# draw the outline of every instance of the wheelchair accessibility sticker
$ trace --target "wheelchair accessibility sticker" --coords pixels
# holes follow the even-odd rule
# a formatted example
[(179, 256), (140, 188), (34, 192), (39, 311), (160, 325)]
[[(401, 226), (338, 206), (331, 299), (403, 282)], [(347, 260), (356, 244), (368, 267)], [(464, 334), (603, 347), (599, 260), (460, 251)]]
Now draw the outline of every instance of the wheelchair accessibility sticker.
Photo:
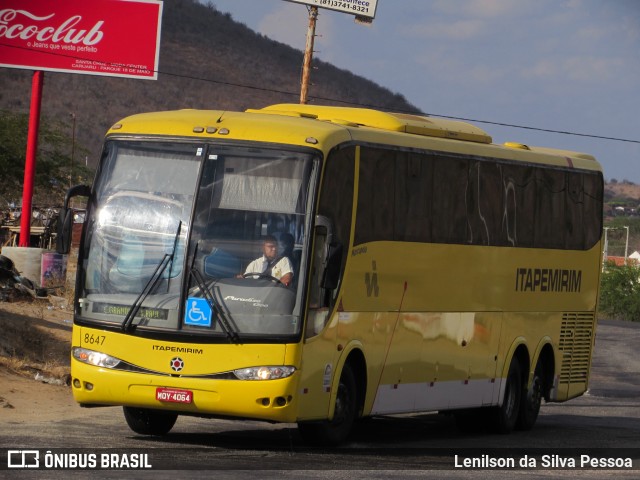
[(209, 303), (203, 298), (199, 298), (189, 297), (186, 304), (184, 323), (187, 325), (211, 327), (212, 312)]

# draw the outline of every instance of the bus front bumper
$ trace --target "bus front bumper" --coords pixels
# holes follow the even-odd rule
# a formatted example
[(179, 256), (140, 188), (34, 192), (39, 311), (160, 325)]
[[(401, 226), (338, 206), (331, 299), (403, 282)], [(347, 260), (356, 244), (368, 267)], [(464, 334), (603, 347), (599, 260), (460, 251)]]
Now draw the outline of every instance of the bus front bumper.
[(124, 406), (157, 409), (186, 414), (233, 417), (291, 423), (297, 420), (297, 406), (296, 387), (298, 382), (296, 373), (287, 378), (274, 380), (228, 380), (188, 378), (161, 376), (97, 367), (80, 362), (72, 358), (71, 362), (72, 390), (75, 401), (85, 406)]

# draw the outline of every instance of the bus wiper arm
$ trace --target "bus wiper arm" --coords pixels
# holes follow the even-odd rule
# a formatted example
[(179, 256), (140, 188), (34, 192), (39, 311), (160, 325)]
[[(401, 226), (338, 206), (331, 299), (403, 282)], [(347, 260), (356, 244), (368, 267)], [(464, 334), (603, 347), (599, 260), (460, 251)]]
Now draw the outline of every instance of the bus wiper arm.
[(171, 253), (165, 253), (162, 259), (145, 285), (143, 289), (131, 306), (121, 325), (121, 330), (126, 333), (130, 332), (133, 328), (133, 320), (138, 313), (146, 297), (154, 290), (162, 276), (167, 266), (173, 261), (177, 247), (178, 240), (181, 232), (182, 221), (179, 221), (178, 227), (174, 238), (173, 247)]
[(200, 271), (196, 267), (192, 265), (190, 272), (197, 284), (199, 289), (203, 292), (204, 297), (212, 311), (216, 316), (222, 329), (226, 334), (230, 342), (237, 344), (241, 342), (238, 334), (234, 329), (219, 306), (213, 294), (207, 285)]

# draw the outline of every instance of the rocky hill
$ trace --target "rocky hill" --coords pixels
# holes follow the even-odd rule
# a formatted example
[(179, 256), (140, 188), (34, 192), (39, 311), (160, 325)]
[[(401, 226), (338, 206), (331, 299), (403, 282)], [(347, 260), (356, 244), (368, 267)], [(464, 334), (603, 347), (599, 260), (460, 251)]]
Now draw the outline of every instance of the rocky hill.
[[(42, 108), (42, 122), (57, 121), (72, 135), (74, 114), (76, 145), (88, 148), (88, 165), (96, 165), (104, 132), (122, 117), (138, 112), (190, 108), (242, 110), (283, 102), (295, 103), (299, 102), (300, 80), (303, 52), (262, 36), (217, 10), (211, 3), (206, 7), (195, 0), (166, 0), (164, 4), (159, 72), (157, 81), (45, 72)], [(418, 111), (404, 97), (350, 72), (320, 61), (315, 61), (309, 96), (312, 102), (341, 105), (357, 104), (374, 105), (383, 109), (403, 111)], [(0, 109), (16, 112), (29, 112), (32, 71), (0, 68)], [(301, 50), (306, 31), (301, 31)]]
[(605, 197), (610, 201), (621, 202), (629, 201), (636, 204), (640, 203), (640, 185), (626, 181), (620, 182), (615, 181), (613, 182), (608, 182), (605, 186)]

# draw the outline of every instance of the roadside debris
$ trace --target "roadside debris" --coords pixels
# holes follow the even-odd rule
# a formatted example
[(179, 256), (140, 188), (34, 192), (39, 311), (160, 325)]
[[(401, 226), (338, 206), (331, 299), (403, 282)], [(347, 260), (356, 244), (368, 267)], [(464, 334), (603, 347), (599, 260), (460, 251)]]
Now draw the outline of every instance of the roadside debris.
[(35, 374), (34, 380), (53, 385), (65, 386), (70, 384), (70, 377), (66, 376), (64, 379), (56, 378), (52, 376), (43, 375), (40, 371)]
[(27, 297), (36, 298), (36, 288), (33, 282), (27, 278), (20, 275), (16, 269), (13, 261), (6, 256), (0, 255), (0, 301), (14, 301), (21, 298)]

